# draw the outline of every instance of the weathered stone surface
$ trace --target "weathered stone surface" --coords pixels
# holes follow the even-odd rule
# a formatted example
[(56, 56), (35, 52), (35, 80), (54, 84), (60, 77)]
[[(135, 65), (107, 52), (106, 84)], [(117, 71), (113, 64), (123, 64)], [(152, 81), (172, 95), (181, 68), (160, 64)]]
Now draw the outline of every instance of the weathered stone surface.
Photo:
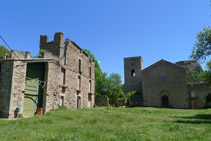
[(142, 91), (142, 87), (141, 72), (143, 68), (143, 61), (141, 57), (131, 57), (129, 58), (124, 58), (124, 67), (125, 73), (124, 71), (125, 80), (124, 89), (125, 93), (127, 93), (131, 91), (137, 91), (137, 93), (141, 93)]
[(186, 67), (190, 70), (202, 71), (203, 70), (201, 66), (197, 61), (193, 60), (189, 60), (185, 61), (180, 61), (175, 63), (184, 67)]
[(189, 96), (187, 93), (188, 89), (187, 88), (186, 69), (182, 67), (164, 60), (162, 60), (150, 66), (142, 71), (143, 97), (143, 105), (146, 106), (151, 106), (162, 107), (162, 96), (166, 95), (168, 98), (169, 107), (178, 108), (189, 108)]
[(63, 42), (64, 38), (62, 33), (56, 33), (53, 42), (48, 42), (48, 37), (41, 35), (40, 44), (40, 49), (44, 49), (43, 58), (30, 58), (29, 52), (24, 53), (22, 52), (14, 51), (10, 59), (4, 60), (0, 62), (1, 69), (0, 78), (0, 117), (9, 118), (14, 118), (16, 108), (20, 108), (19, 114), (23, 114), (24, 97), (25, 83), (27, 67), (27, 63), (40, 63), (44, 64), (45, 68), (44, 76), (45, 86), (42, 91), (43, 99), (42, 105), (45, 113), (52, 109), (56, 109), (61, 106), (65, 106), (70, 109), (73, 109), (85, 107), (93, 107), (94, 103), (95, 83), (95, 62), (89, 59), (88, 55), (75, 43), (67, 39)]
[(194, 93), (195, 95), (195, 97), (192, 97), (192, 101), (193, 99), (196, 103), (196, 108), (204, 108), (205, 106), (206, 100), (206, 96), (207, 98), (208, 94), (211, 94), (211, 86), (208, 85), (204, 83), (196, 83), (191, 87), (190, 88), (191, 93)]
[[(64, 101), (63, 105), (70, 109), (73, 109), (85, 107), (93, 107), (94, 103), (95, 83), (94, 79), (95, 74), (94, 69), (95, 65), (94, 61), (89, 59), (88, 55), (74, 42), (67, 39), (63, 42), (64, 38), (62, 33), (56, 33), (53, 42), (48, 42), (46, 36), (41, 36), (40, 45), (40, 49), (45, 49), (43, 58), (54, 58), (58, 64), (49, 64), (48, 85), (47, 93), (48, 93), (47, 99), (48, 99), (46, 111), (48, 111), (53, 108), (54, 109), (59, 107), (61, 98), (64, 97)], [(65, 70), (65, 81), (63, 76), (62, 69)], [(79, 67), (79, 59), (82, 65)], [(77, 100), (79, 97), (79, 101)], [(90, 72), (91, 69), (91, 74)]]
[(98, 106), (109, 106), (109, 98), (106, 96), (97, 96), (95, 99), (95, 104)]
[[(143, 96), (140, 100), (141, 104), (143, 101), (143, 106), (167, 107), (176, 108), (203, 108), (205, 105), (205, 101), (208, 94), (211, 93), (211, 87), (203, 83), (194, 84), (193, 86), (187, 84), (186, 71), (187, 68), (191, 70), (195, 70), (199, 71), (202, 70), (200, 64), (195, 61), (180, 61), (175, 64), (164, 60), (159, 61), (145, 69), (140, 72), (138, 70), (138, 76), (133, 76), (130, 73), (131, 70), (135, 70), (137, 73), (136, 69), (141, 70), (142, 63), (138, 57), (133, 57), (129, 58), (125, 58), (125, 92), (131, 91), (135, 91), (140, 90)], [(194, 95), (194, 97), (191, 96)]]

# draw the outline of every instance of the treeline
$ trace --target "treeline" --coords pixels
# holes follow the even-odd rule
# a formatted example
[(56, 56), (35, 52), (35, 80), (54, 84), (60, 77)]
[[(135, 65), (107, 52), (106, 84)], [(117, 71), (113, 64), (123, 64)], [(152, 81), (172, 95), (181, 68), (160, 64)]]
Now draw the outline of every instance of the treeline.
[(89, 50), (85, 49), (84, 51), (89, 55), (90, 59), (93, 59), (95, 62), (95, 96), (108, 96), (110, 104), (111, 105), (116, 105), (119, 98), (120, 99), (125, 98), (125, 95), (123, 91), (123, 87), (122, 82), (121, 75), (120, 75), (117, 73), (112, 73), (109, 75), (106, 74), (108, 73), (102, 71), (98, 62), (94, 56)]

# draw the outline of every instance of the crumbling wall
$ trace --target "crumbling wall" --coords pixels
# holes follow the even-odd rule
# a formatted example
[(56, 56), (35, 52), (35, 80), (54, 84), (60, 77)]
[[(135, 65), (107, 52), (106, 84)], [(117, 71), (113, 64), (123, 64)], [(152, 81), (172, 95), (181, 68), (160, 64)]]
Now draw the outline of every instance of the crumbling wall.
[(109, 98), (106, 96), (97, 96), (95, 99), (95, 104), (98, 106), (109, 106)]
[[(77, 44), (72, 41), (68, 39), (63, 43), (64, 37), (63, 39), (63, 34), (59, 32), (54, 35), (54, 41), (50, 42), (48, 41), (48, 37), (41, 35), (40, 44), (40, 49), (44, 50), (43, 58), (52, 58), (56, 59), (57, 65), (50, 64), (49, 67), (48, 82), (48, 86), (47, 91), (48, 95), (46, 98), (47, 102), (46, 111), (57, 108), (62, 105), (63, 105), (70, 109), (76, 109), (78, 104), (77, 103), (77, 98), (80, 97), (80, 108), (85, 107), (93, 107), (94, 103), (95, 83), (94, 79), (95, 79), (94, 67), (95, 65), (94, 61), (90, 60), (88, 56)], [(79, 59), (81, 62), (81, 70), (79, 70)], [(79, 85), (79, 77), (80, 79), (80, 88)], [(60, 103), (63, 99), (63, 104)], [(91, 84), (91, 91), (90, 88), (90, 82)], [(91, 77), (90, 74), (90, 69), (91, 71)], [(64, 76), (61, 75), (66, 75)]]
[(210, 94), (211, 94), (211, 86), (207, 85), (209, 84), (203, 83), (196, 83), (189, 89), (191, 89), (191, 93), (194, 93), (195, 95), (196, 96), (191, 98), (195, 99), (196, 103), (196, 108), (203, 108), (205, 107), (206, 99), (207, 95)]
[[(65, 96), (65, 104), (69, 106), (66, 106), (73, 109), (77, 108), (77, 97), (81, 97), (81, 106), (79, 107), (93, 107), (94, 103), (94, 98), (95, 86), (94, 81), (95, 77), (94, 68), (94, 62), (90, 60), (86, 54), (77, 45), (72, 42), (67, 40), (66, 43), (68, 44), (67, 46), (66, 55), (66, 59), (65, 63), (67, 79), (66, 80), (67, 90)], [(79, 70), (79, 60), (81, 60), (81, 70)], [(89, 93), (91, 97), (91, 101), (89, 101)], [(80, 88), (79, 85), (79, 77), (80, 79)], [(91, 69), (91, 77), (90, 74), (90, 67)], [(91, 91), (90, 88), (90, 81), (91, 83)]]

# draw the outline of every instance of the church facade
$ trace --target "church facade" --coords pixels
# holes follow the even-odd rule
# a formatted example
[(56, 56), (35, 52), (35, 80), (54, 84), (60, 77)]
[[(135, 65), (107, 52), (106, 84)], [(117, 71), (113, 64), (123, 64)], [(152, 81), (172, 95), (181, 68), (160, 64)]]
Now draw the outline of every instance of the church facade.
[[(211, 96), (211, 87), (202, 82), (191, 85), (187, 83), (187, 76), (186, 72), (187, 68), (183, 66), (176, 63), (172, 63), (165, 60), (161, 60), (148, 67), (143, 70), (143, 62), (141, 57), (131, 57), (129, 58), (124, 58), (125, 80), (125, 84), (124, 89), (126, 93), (132, 91), (136, 91), (138, 95), (142, 95), (141, 96), (140, 102), (142, 106), (156, 107), (175, 108), (181, 108), (185, 109), (192, 108), (204, 108), (210, 102), (206, 99), (210, 93)], [(199, 68), (198, 63), (197, 66)]]

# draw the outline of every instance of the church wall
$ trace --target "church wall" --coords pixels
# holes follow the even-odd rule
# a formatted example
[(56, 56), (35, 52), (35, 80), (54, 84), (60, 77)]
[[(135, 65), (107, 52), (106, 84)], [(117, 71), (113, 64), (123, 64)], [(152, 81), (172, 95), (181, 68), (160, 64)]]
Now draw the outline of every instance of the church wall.
[(189, 108), (190, 106), (190, 97), (188, 91), (187, 83), (186, 78), (186, 72), (185, 68), (181, 67), (169, 62), (162, 60), (157, 63), (147, 68), (142, 71), (142, 75), (143, 105), (145, 106), (149, 106), (162, 107), (162, 96), (164, 95), (168, 96), (169, 102), (169, 107), (176, 108)]

